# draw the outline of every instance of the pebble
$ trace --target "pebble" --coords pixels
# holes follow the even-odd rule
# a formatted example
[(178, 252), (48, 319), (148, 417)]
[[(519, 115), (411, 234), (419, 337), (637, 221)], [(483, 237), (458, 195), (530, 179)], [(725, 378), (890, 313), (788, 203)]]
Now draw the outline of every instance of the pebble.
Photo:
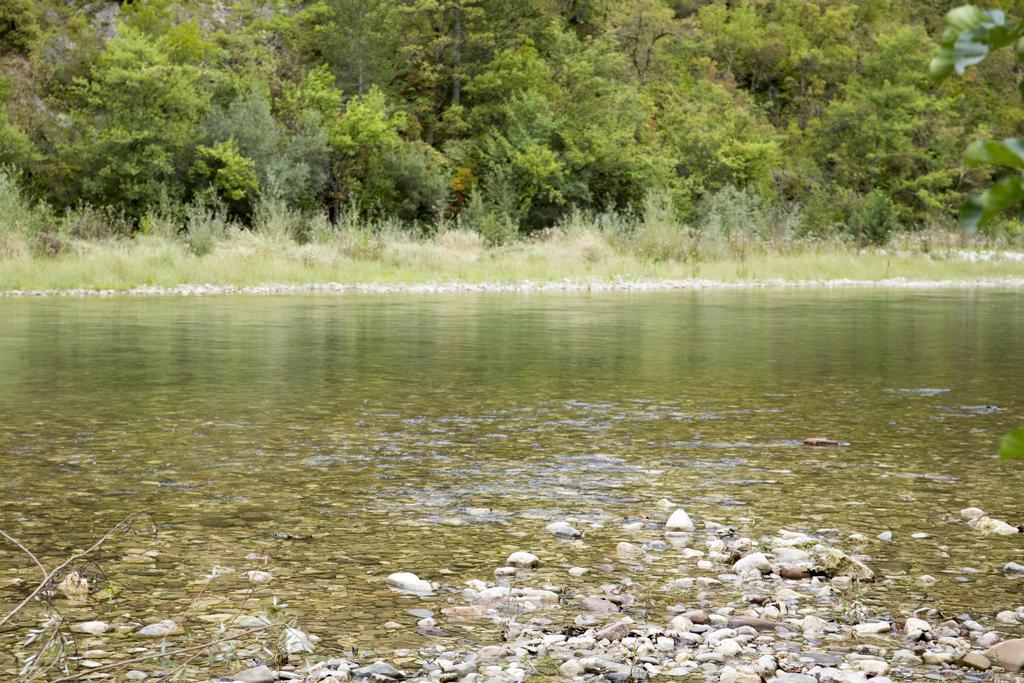
[(540, 565), (540, 561), (538, 557), (531, 553), (523, 551), (518, 551), (511, 554), (507, 559), (505, 564), (510, 566), (524, 568), (534, 568)]
[(397, 572), (391, 574), (387, 577), (386, 582), (391, 588), (401, 592), (404, 592), (423, 595), (433, 593), (433, 586), (428, 582), (409, 572)]
[(1019, 623), (1016, 612), (1006, 610), (999, 612), (996, 616), (996, 621), (999, 623), (1009, 625), (1015, 625)]
[(616, 552), (619, 557), (626, 558), (632, 558), (642, 554), (642, 549), (632, 543), (626, 542), (619, 542), (616, 547)]
[(172, 620), (166, 620), (145, 626), (136, 631), (136, 635), (144, 637), (164, 637), (178, 632), (180, 629), (177, 623)]
[(88, 621), (75, 624), (70, 627), (72, 632), (94, 635), (99, 635), (104, 633), (109, 629), (109, 625), (102, 621)]
[(1012, 561), (1004, 565), (1002, 572), (1008, 576), (1024, 576), (1024, 565)]
[(277, 679), (275, 672), (265, 665), (249, 668), (232, 675), (231, 681), (239, 681), (243, 683), (274, 683)]
[(891, 628), (889, 623), (884, 621), (879, 622), (874, 622), (857, 624), (853, 627), (853, 631), (858, 635), (874, 635), (888, 632)]
[(960, 665), (984, 671), (992, 667), (992, 662), (983, 654), (979, 652), (973, 651), (967, 653), (961, 657), (958, 661)]
[(984, 652), (984, 656), (993, 664), (1011, 672), (1021, 671), (1024, 667), (1024, 639), (1019, 638), (1007, 640), (990, 648)]
[(736, 573), (741, 575), (748, 574), (767, 574), (771, 572), (771, 566), (766, 556), (762, 553), (750, 553), (734, 563), (733, 568)]
[(256, 584), (267, 584), (273, 579), (273, 575), (269, 572), (258, 570), (251, 570), (241, 574), (242, 578)]
[(665, 526), (665, 530), (671, 532), (691, 532), (695, 530), (695, 526), (690, 517), (683, 508), (677, 508), (670, 516), (667, 521)]
[(881, 541), (886, 542), (891, 542), (894, 534), (890, 531), (884, 531), (886, 532), (879, 533), (876, 538)]
[(546, 530), (551, 533), (560, 538), (575, 539), (583, 537), (583, 533), (565, 522), (558, 521), (547, 525)]

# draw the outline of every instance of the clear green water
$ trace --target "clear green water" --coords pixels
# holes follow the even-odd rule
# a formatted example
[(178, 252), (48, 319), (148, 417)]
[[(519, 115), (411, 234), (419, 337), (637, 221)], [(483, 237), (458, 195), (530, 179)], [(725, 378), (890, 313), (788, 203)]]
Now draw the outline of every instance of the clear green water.
[[(1024, 421), (1024, 304), (1018, 292), (734, 292), (577, 295), (241, 297), (0, 300), (0, 524), (51, 562), (94, 539), (130, 511), (149, 510), (161, 525), (159, 563), (124, 564), (126, 548), (153, 549), (145, 538), (119, 539), (103, 557), (102, 570), (128, 590), (116, 602), (67, 608), (69, 617), (131, 622), (172, 617), (191, 603), (214, 565), (245, 571), (249, 552), (266, 553), (274, 581), (250, 593), (236, 575), (221, 576), (206, 591), (196, 613), (261, 609), (275, 597), (330, 646), (376, 649), (427, 642), (425, 637), (383, 628), (388, 619), (411, 625), (410, 606), (444, 607), (450, 595), (423, 600), (395, 597), (381, 579), (399, 569), (453, 584), (474, 577), (488, 579), (512, 550), (532, 550), (546, 562), (541, 577), (582, 590), (608, 576), (569, 579), (564, 569), (609, 557), (618, 541), (654, 540), (661, 531), (626, 532), (622, 521), (665, 518), (655, 503), (664, 497), (682, 502), (695, 519), (737, 524), (753, 535), (830, 527), (872, 539), (859, 549), (889, 580), (873, 587), (866, 601), (880, 615), (923, 606), (988, 615), (1021, 604), (1024, 582), (1007, 579), (998, 571), (1009, 559), (1024, 562), (1021, 538), (985, 537), (943, 516), (975, 504), (1014, 524), (1024, 522), (1024, 463), (1000, 463), (992, 457), (1003, 431)], [(662, 620), (664, 602), (698, 603), (702, 596), (661, 595), (659, 572), (681, 564), (668, 550), (651, 563), (617, 567), (613, 576), (651, 582), (650, 617)], [(581, 544), (561, 543), (542, 530), (551, 519), (567, 519), (588, 533)], [(0, 548), (0, 579), (37, 576), (21, 556)], [(798, 441), (819, 434), (851, 442), (849, 449), (807, 449)], [(467, 639), (485, 639), (487, 626), (440, 624)], [(13, 605), (24, 593), (0, 590), (0, 608)], [(311, 541), (275, 539), (274, 532), (315, 536)], [(939, 580), (927, 588), (912, 581), (924, 572)], [(887, 528), (897, 537), (890, 545), (873, 540)]]

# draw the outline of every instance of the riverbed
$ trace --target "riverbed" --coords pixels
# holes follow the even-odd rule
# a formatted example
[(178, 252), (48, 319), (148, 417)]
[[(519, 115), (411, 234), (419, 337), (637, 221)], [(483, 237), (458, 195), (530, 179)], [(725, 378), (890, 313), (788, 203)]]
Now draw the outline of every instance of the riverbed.
[[(70, 618), (146, 624), (190, 610), (196, 615), (236, 611), (242, 595), (248, 612), (280, 606), (331, 649), (384, 655), (433, 642), (407, 610), (441, 606), (444, 596), (410, 599), (389, 589), (384, 578), (401, 570), (450, 586), (493, 576), (512, 551), (529, 550), (544, 562), (535, 582), (572, 583), (567, 569), (606, 564), (621, 541), (641, 545), (662, 538), (666, 499), (680, 505), (698, 522), (734, 526), (750, 537), (832, 529), (840, 547), (863, 556), (882, 580), (860, 598), (869, 614), (904, 615), (922, 607), (990, 616), (1021, 604), (1024, 581), (1003, 575), (1004, 564), (1024, 558), (1020, 538), (979, 534), (959, 517), (958, 510), (975, 505), (1015, 525), (1024, 521), (1020, 500), (1024, 465), (994, 459), (1002, 433), (1024, 421), (1024, 306), (1018, 290), (886, 290), (447, 293), (0, 300), (0, 522), (50, 564), (85, 546), (130, 512), (147, 510), (159, 525), (158, 541), (145, 536), (120, 539), (100, 558), (101, 580), (122, 587), (115, 600), (65, 606)], [(13, 548), (0, 552), (0, 582), (33, 581), (39, 571)], [(501, 625), (469, 622), (445, 626), (459, 642), (486, 644), (497, 638)], [(664, 620), (680, 598), (652, 579), (643, 614)], [(681, 563), (673, 549), (650, 552), (635, 577), (668, 575)], [(544, 530), (553, 521), (565, 521), (585, 534), (569, 543)], [(845, 446), (806, 448), (805, 437), (831, 437)], [(241, 576), (254, 569), (272, 574), (271, 582), (254, 586)], [(23, 594), (14, 586), (1, 594), (5, 608)]]

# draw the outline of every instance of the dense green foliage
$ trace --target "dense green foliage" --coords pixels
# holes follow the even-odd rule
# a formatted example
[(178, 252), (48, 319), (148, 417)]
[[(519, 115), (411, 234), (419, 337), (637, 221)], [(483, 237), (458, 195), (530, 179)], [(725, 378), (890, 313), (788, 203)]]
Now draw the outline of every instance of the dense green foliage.
[[(949, 223), (965, 195), (992, 181), (985, 167), (962, 168), (961, 150), (971, 139), (1010, 136), (1024, 123), (1024, 107), (1014, 94), (1018, 63), (1011, 56), (993, 55), (965, 78), (935, 86), (926, 75), (948, 3), (901, 0), (388, 0), (147, 0), (143, 2), (12, 0), (0, 8), (0, 164), (13, 165), (28, 196), (59, 214), (91, 205), (144, 231), (168, 213), (226, 212), (236, 221), (253, 226), (268, 205), (309, 215), (352, 210), (423, 226), (452, 218), (496, 243), (554, 225), (573, 212), (642, 214), (656, 203), (679, 224), (702, 224), (702, 216), (735, 200), (754, 211), (738, 228), (771, 240), (781, 218), (796, 236), (846, 235), (865, 243), (883, 243), (893, 232)], [(1016, 222), (1003, 221), (990, 229), (1016, 231)], [(735, 228), (723, 223), (718, 229), (725, 240)]]
[[(944, 81), (954, 73), (963, 75), (968, 67), (976, 66), (988, 58), (992, 50), (1015, 45), (1017, 60), (1024, 65), (1024, 21), (1008, 16), (1000, 9), (982, 9), (968, 4), (951, 10), (945, 17), (946, 28), (939, 48), (930, 65), (932, 76), (938, 82)], [(1011, 209), (1024, 212), (1024, 138), (1010, 137), (1000, 141), (978, 140), (971, 145), (966, 154), (966, 162), (972, 166), (988, 165), (1006, 168), (1011, 170), (979, 195), (968, 198), (961, 211), (961, 223), (968, 231), (974, 231), (983, 223)], [(1001, 458), (1024, 458), (1024, 426), (1008, 434), (1001, 444), (1000, 454)]]

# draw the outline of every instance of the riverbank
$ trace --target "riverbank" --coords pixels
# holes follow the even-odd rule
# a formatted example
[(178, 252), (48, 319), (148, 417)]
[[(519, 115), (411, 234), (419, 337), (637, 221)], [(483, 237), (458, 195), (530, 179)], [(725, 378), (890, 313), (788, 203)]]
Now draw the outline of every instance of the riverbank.
[(411, 284), (365, 283), (361, 284), (321, 283), (299, 284), (267, 284), (244, 286), (203, 284), (197, 285), (188, 284), (170, 287), (145, 286), (122, 289), (9, 290), (0, 292), (0, 296), (12, 298), (144, 296), (198, 296), (243, 295), (261, 296), (315, 294), (413, 294), (504, 293), (584, 292), (648, 292), (714, 290), (782, 290), (805, 289), (892, 289), (915, 290), (970, 289), (1024, 289), (1024, 278), (1008, 278), (993, 279), (925, 280), (890, 278), (875, 280), (830, 279), (822, 280), (750, 280), (736, 281), (701, 279), (663, 280), (594, 279), (541, 282), (526, 281), (515, 283), (472, 283), (458, 282)]
[(144, 235), (129, 239), (75, 242), (53, 257), (23, 255), (0, 259), (0, 292), (6, 295), (135, 295), (276, 294), (318, 292), (418, 293), (640, 290), (789, 287), (878, 287), (901, 288), (952, 287), (1020, 287), (1024, 281), (1024, 252), (980, 243), (963, 245), (947, 234), (945, 243), (923, 236), (884, 248), (860, 248), (837, 241), (734, 245), (717, 252), (698, 250), (672, 252), (663, 257), (594, 230), (553, 232), (541, 238), (490, 248), (475, 234), (457, 231), (419, 240), (403, 235), (349, 235), (343, 240), (300, 244), (289, 238), (242, 232), (218, 241), (200, 256), (178, 240)]

